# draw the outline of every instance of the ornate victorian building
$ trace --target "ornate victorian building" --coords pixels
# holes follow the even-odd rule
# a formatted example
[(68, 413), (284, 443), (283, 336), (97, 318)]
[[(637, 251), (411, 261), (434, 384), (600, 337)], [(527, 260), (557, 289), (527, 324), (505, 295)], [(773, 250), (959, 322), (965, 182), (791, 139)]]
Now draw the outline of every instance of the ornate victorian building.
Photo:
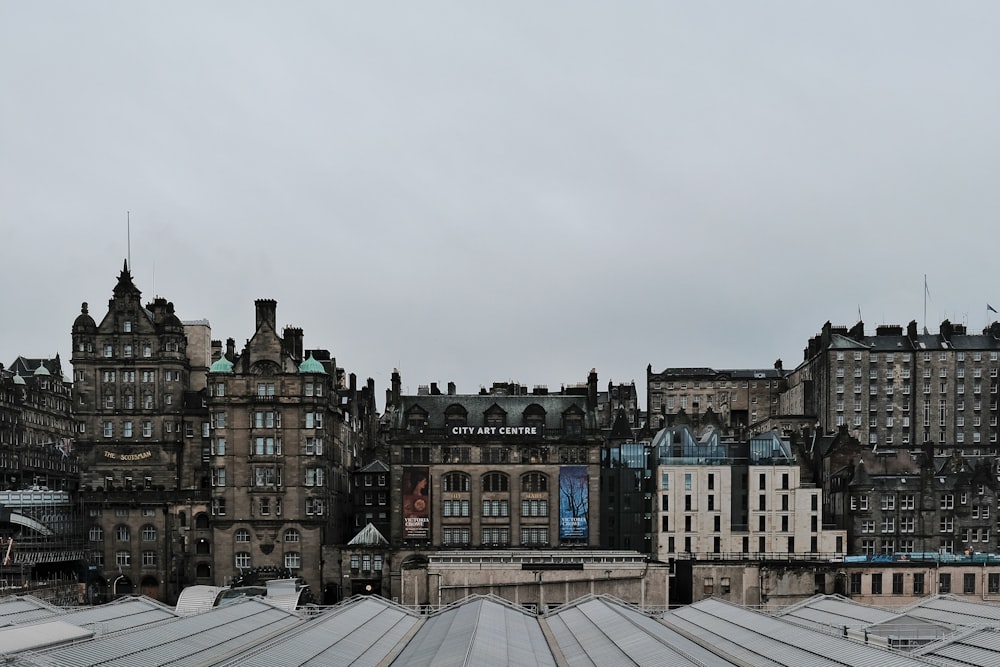
[(227, 580), (247, 570), (265, 568), (302, 578), (318, 591), (325, 577), (322, 545), (345, 542), (349, 501), (347, 472), (359, 447), (360, 422), (354, 409), (357, 395), (352, 376), (350, 384), (326, 350), (303, 350), (303, 330), (289, 326), (279, 335), (276, 326), (276, 301), (263, 299), (256, 301), (256, 330), (238, 355), (230, 338), (226, 353), (213, 362), (208, 374), (209, 447), (206, 458), (210, 473), (213, 566), (217, 581)]
[(38, 579), (68, 578), (76, 575), (83, 555), (83, 529), (73, 493), (78, 489), (79, 464), (74, 448), (74, 426), (70, 410), (70, 383), (64, 379), (59, 355), (52, 359), (32, 359), (18, 357), (8, 370), (0, 366), (0, 504), (0, 559), (6, 559), (9, 550), (9, 561), (1, 566), (0, 582), (19, 587)]
[(208, 322), (181, 323), (172, 304), (159, 297), (144, 306), (126, 263), (100, 323), (94, 321), (85, 302), (72, 327), (74, 380), (73, 405), (78, 428), (77, 447), (81, 460), (82, 500), (89, 525), (90, 563), (109, 583), (107, 594), (114, 596), (139, 590), (156, 598), (173, 597), (186, 583), (194, 583), (197, 565), (192, 556), (205, 549), (210, 539), (207, 523), (196, 518), (205, 511), (208, 492), (202, 452), (207, 424), (202, 402), (191, 388), (201, 382), (208, 360)]
[(394, 371), (386, 418), (386, 438), (391, 454), (391, 496), (394, 517), (389, 540), (394, 546), (417, 548), (501, 548), (595, 547), (600, 544), (599, 521), (600, 448), (603, 441), (597, 413), (597, 374), (592, 371), (586, 384), (553, 394), (539, 388), (529, 393), (523, 385), (500, 383), (475, 395), (457, 395), (452, 384), (444, 395), (434, 387), (406, 397), (400, 394), (400, 375)]

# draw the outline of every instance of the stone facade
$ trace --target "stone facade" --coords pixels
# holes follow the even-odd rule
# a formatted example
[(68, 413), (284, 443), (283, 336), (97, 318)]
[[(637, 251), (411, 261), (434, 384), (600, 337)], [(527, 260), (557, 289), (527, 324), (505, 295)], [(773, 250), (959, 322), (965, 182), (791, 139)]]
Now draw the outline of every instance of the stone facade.
[(593, 371), (587, 385), (560, 393), (529, 393), (521, 386), (501, 383), (476, 395), (431, 393), (404, 396), (399, 393), (400, 377), (394, 372), (389, 406), (384, 419), (386, 441), (389, 448), (394, 521), (388, 539), (396, 547), (460, 548), (477, 547), (497, 548), (518, 547), (552, 548), (556, 546), (595, 547), (600, 544), (598, 508), (601, 435), (596, 411), (597, 377)]
[(697, 420), (705, 413), (715, 414), (724, 428), (745, 434), (756, 425), (776, 415), (779, 408), (779, 397), (784, 390), (786, 374), (779, 359), (773, 369), (719, 370), (708, 368), (668, 368), (660, 372), (653, 372), (651, 365), (647, 367), (647, 405), (648, 427), (654, 431), (673, 425), (678, 415), (685, 414)]
[(85, 303), (72, 328), (74, 378), (73, 405), (79, 431), (77, 447), (81, 460), (82, 499), (90, 524), (91, 564), (104, 573), (112, 596), (139, 590), (158, 599), (175, 593), (194, 578), (186, 557), (191, 538), (184, 534), (190, 517), (203, 510), (208, 491), (201, 484), (204, 474), (201, 454), (204, 416), (199, 400), (190, 400), (191, 371), (186, 332), (171, 303), (160, 297), (145, 305), (126, 265), (122, 270), (106, 312), (99, 324), (90, 316)]
[(283, 569), (320, 591), (324, 581), (323, 544), (341, 542), (346, 532), (343, 520), (349, 507), (347, 471), (353, 463), (354, 442), (347, 436), (350, 420), (339, 399), (348, 397), (348, 387), (341, 382), (343, 374), (326, 350), (303, 350), (303, 330), (289, 327), (279, 334), (276, 325), (276, 301), (263, 299), (256, 301), (256, 329), (242, 351), (236, 355), (231, 342), (228, 351), (211, 365), (207, 379), (210, 440), (207, 458), (210, 471), (211, 517), (214, 545), (212, 563), (216, 581), (230, 581), (245, 570), (261, 568)]
[(944, 321), (937, 334), (919, 333), (915, 321), (906, 328), (892, 325), (878, 326), (874, 336), (866, 335), (861, 321), (852, 328), (824, 325), (822, 332), (809, 341), (802, 364), (788, 376), (789, 390), (783, 395), (780, 408), (782, 414), (815, 414), (819, 428), (828, 433), (842, 427), (863, 442), (884, 449), (933, 443), (939, 447), (935, 454), (945, 453), (945, 448), (959, 446), (971, 454), (997, 454), (1000, 380), (1000, 324), (995, 323), (980, 334), (969, 334), (964, 326)]

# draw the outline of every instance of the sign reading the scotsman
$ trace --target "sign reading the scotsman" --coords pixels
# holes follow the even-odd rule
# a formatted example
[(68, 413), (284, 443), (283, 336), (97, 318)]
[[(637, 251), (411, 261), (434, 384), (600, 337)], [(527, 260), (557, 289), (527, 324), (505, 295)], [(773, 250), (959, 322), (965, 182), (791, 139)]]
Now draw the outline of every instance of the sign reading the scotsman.
[(559, 535), (560, 539), (577, 539), (586, 540), (589, 536), (588, 524), (589, 502), (589, 478), (586, 466), (562, 466), (560, 469), (559, 484), (560, 502), (559, 500), (560, 516)]
[(539, 426), (455, 426), (451, 428), (451, 435), (479, 435), (486, 436), (509, 435), (539, 435)]
[(403, 506), (403, 539), (430, 539), (429, 467), (405, 467), (402, 472)]

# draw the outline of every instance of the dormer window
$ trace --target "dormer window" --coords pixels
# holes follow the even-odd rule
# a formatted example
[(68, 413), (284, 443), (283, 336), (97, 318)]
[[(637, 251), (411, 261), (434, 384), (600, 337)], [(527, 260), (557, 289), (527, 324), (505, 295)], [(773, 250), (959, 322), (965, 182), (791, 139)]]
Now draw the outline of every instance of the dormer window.
[(445, 418), (446, 424), (449, 428), (459, 426), (466, 426), (468, 422), (467, 410), (462, 405), (454, 404), (445, 409)]
[(532, 404), (525, 409), (522, 416), (524, 425), (540, 428), (544, 427), (546, 414), (544, 408), (537, 404)]
[(132, 322), (129, 320), (125, 320), (123, 323), (123, 332), (127, 333), (131, 333), (132, 331)]
[(417, 406), (407, 413), (406, 420), (406, 427), (408, 432), (413, 433), (422, 433), (427, 424), (427, 414), (423, 409)]
[(494, 404), (484, 413), (484, 425), (491, 427), (501, 427), (506, 425), (506, 412), (496, 404)]

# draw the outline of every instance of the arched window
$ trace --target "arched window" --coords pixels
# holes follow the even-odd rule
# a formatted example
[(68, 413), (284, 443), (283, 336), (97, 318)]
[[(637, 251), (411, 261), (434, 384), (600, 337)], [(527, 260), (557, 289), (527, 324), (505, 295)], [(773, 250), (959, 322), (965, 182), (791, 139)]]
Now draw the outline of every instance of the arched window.
[(445, 474), (443, 481), (443, 491), (448, 492), (470, 492), (470, 478), (467, 474), (459, 472), (453, 472)]
[(211, 566), (206, 563), (198, 563), (196, 567), (196, 577), (204, 579), (211, 577)]
[(201, 538), (196, 541), (196, 553), (200, 555), (206, 555), (210, 553), (210, 543), (206, 538)]
[(294, 529), (287, 529), (284, 535), (284, 541), (287, 543), (296, 543), (300, 541), (300, 534), (298, 530)]
[(117, 526), (115, 533), (117, 541), (122, 542), (126, 542), (130, 541), (130, 528), (126, 525), (122, 524)]
[(209, 529), (209, 519), (206, 513), (201, 513), (196, 516), (195, 521), (195, 525), (196, 529)]
[(157, 533), (156, 529), (153, 525), (149, 524), (144, 524), (141, 529), (141, 537), (142, 541), (155, 541), (157, 538)]
[(505, 474), (497, 472), (493, 472), (487, 474), (482, 477), (482, 490), (485, 492), (509, 492), (509, 477)]
[(242, 543), (248, 543), (250, 540), (250, 535), (249, 530), (244, 528), (240, 528), (235, 531), (235, 542)]
[(526, 492), (548, 492), (548, 478), (546, 474), (535, 472), (522, 475), (521, 482), (521, 491)]

